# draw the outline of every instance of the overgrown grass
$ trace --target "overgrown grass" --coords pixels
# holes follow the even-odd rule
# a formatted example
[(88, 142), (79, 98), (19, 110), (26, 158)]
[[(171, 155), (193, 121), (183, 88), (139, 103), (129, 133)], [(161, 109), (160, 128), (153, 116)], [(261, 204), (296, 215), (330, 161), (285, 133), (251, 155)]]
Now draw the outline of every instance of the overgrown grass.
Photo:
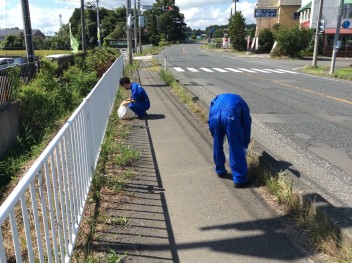
[[(343, 263), (352, 262), (352, 249), (342, 244), (335, 229), (326, 218), (321, 215), (316, 213), (312, 208), (303, 206), (300, 201), (299, 194), (293, 188), (293, 182), (288, 180), (284, 172), (274, 174), (268, 169), (259, 164), (255, 159), (250, 148), (247, 160), (249, 168), (249, 177), (255, 181), (257, 186), (263, 186), (276, 202), (286, 209), (284, 210), (294, 218), (299, 225), (307, 232), (315, 248), (322, 251), (331, 257), (334, 261)], [(174, 93), (182, 103), (185, 103), (196, 114), (203, 120), (207, 120), (207, 115), (194, 102), (191, 95), (180, 85), (169, 71), (160, 70), (160, 75), (164, 82), (172, 87)]]
[(206, 122), (207, 118), (206, 112), (204, 110), (197, 102), (197, 101), (193, 99), (193, 96), (180, 85), (169, 71), (163, 69), (162, 70), (160, 65), (159, 68), (160, 75), (163, 80), (167, 85), (171, 86), (173, 93), (178, 97), (180, 101), (188, 106), (191, 110), (193, 112), (204, 122)]
[[(127, 145), (127, 141), (130, 131), (129, 123), (118, 118), (117, 113), (117, 109), (122, 101), (128, 95), (128, 91), (123, 89), (119, 89), (109, 121), (103, 143), (101, 147), (101, 151), (90, 191), (90, 196), (91, 202), (87, 205), (85, 215), (81, 226), (80, 237), (80, 243), (75, 247), (83, 247), (83, 249), (76, 249), (74, 252), (74, 262), (122, 262), (126, 256), (127, 252), (122, 255), (117, 254), (114, 250), (108, 248), (108, 251), (102, 251), (98, 252), (93, 249), (93, 243), (95, 236), (109, 225), (114, 225), (125, 229), (129, 227), (129, 221), (127, 217), (116, 216), (110, 215), (106, 209), (106, 194), (108, 193), (110, 203), (111, 195), (118, 199), (126, 195), (126, 184), (134, 177), (134, 173), (128, 166), (138, 159), (141, 153)], [(125, 73), (127, 75), (133, 74), (138, 65), (132, 64), (126, 66)]]
[[(25, 84), (20, 81), (14, 81), (13, 86), (15, 93), (15, 97), (19, 100), (20, 110), (20, 130), (11, 148), (6, 154), (0, 162), (0, 184), (1, 188), (0, 199), (4, 199), (17, 183), (25, 169), (26, 165), (39, 156), (39, 155), (50, 141), (58, 130), (77, 107), (94, 86), (98, 80), (98, 74), (97, 69), (106, 69), (112, 64), (112, 59), (120, 54), (109, 49), (103, 49), (98, 52), (89, 52), (85, 60), (77, 61), (77, 65), (72, 66), (64, 72), (62, 76), (58, 77), (56, 71), (58, 67), (57, 62), (45, 61), (41, 62), (41, 69), (34, 80), (27, 84)], [(93, 64), (98, 68), (96, 69), (90, 65)]]
[[(70, 50), (36, 50), (35, 49), (34, 54), (36, 57), (44, 57), (49, 55), (58, 54), (72, 54), (72, 51)], [(27, 57), (27, 51), (25, 50), (0, 50), (0, 57), (15, 56), (23, 57)]]
[(352, 64), (350, 68), (342, 68), (336, 69), (331, 75), (330, 72), (330, 67), (326, 66), (323, 67), (319, 66), (315, 67), (311, 66), (306, 66), (304, 69), (305, 72), (316, 75), (330, 77), (351, 81), (352, 79)]
[(338, 262), (343, 263), (352, 262), (352, 248), (341, 243), (338, 232), (328, 219), (324, 216), (316, 211), (311, 205), (300, 201), (299, 195), (300, 194), (293, 189), (293, 182), (289, 180), (284, 172), (274, 174), (268, 169), (259, 164), (253, 157), (250, 150), (247, 159), (249, 166), (249, 177), (256, 179), (256, 185), (264, 187), (266, 190), (279, 205), (285, 210), (287, 214), (291, 216), (300, 227), (308, 236), (312, 244), (316, 250), (321, 251), (330, 257), (333, 262)]
[(153, 47), (149, 47), (142, 50), (142, 55), (155, 55), (159, 53), (163, 48), (164, 47), (157, 46), (159, 47), (155, 46), (151, 46)]

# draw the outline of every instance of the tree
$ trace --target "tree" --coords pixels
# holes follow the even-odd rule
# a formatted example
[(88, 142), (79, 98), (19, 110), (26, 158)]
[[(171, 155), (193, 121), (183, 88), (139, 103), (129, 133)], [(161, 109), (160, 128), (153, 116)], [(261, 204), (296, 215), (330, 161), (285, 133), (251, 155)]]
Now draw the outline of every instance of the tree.
[[(116, 30), (115, 35), (121, 31), (121, 23), (126, 23), (126, 7), (120, 7), (115, 10), (111, 10), (104, 8), (99, 8), (100, 34), (101, 40), (103, 44), (104, 38), (108, 36), (111, 38), (110, 34)], [(86, 30), (86, 36), (87, 44), (89, 48), (93, 48), (98, 45), (97, 30), (97, 10), (89, 9), (85, 10)], [(81, 18), (80, 9), (76, 8), (73, 13), (69, 21), (72, 26), (72, 32), (73, 36), (77, 39), (81, 39), (82, 32), (81, 23)]]
[(287, 27), (281, 26), (276, 33), (275, 36), (277, 43), (276, 54), (279, 50), (280, 55), (288, 56), (293, 58), (297, 57), (301, 57), (301, 52), (308, 47), (313, 35), (312, 29), (300, 28), (296, 25), (289, 29)]
[(274, 35), (270, 29), (266, 28), (265, 28), (261, 30), (258, 37), (259, 47), (258, 51), (260, 54), (260, 52), (264, 53), (268, 52), (272, 49), (274, 42)]
[(228, 28), (228, 32), (232, 46), (235, 50), (240, 51), (246, 50), (246, 28), (245, 19), (241, 12), (242, 11), (239, 11), (234, 14), (229, 20)]
[(25, 45), (24, 34), (21, 32), (16, 35), (10, 35), (6, 36), (4, 40), (1, 43), (1, 48), (6, 49), (24, 49), (25, 47)]
[[(47, 48), (52, 49), (70, 49), (70, 42), (69, 29), (69, 25), (67, 24), (63, 24), (65, 25), (62, 25), (59, 31), (53, 37), (49, 38), (46, 42)], [(81, 38), (76, 38), (76, 35), (75, 37), (76, 39), (80, 39)]]
[(116, 39), (127, 38), (126, 33), (126, 26), (125, 22), (118, 22), (116, 25), (115, 29), (104, 39)]
[(246, 27), (246, 35), (251, 37), (252, 38), (254, 37), (256, 29), (256, 24), (252, 24), (254, 23), (250, 24), (247, 24)]
[(186, 39), (186, 25), (184, 22), (184, 15), (179, 12), (179, 8), (173, 4), (172, 10), (166, 11), (162, 10), (164, 6), (170, 6), (169, 0), (157, 0), (153, 5), (152, 9), (144, 12), (145, 19), (146, 23), (147, 35), (150, 42), (155, 45), (159, 45), (161, 39), (172, 42), (183, 41)]
[(101, 22), (101, 28), (102, 38), (106, 37), (114, 39), (118, 39), (126, 37), (126, 8), (124, 7), (120, 7), (113, 12), (109, 12), (109, 13), (105, 19)]

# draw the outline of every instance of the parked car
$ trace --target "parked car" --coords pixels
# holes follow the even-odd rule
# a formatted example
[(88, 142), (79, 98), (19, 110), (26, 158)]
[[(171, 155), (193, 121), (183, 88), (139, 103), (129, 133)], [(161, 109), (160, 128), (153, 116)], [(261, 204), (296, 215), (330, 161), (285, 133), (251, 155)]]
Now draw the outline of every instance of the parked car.
[(15, 63), (15, 59), (13, 58), (0, 58), (0, 69), (2, 69), (6, 68), (11, 65)]

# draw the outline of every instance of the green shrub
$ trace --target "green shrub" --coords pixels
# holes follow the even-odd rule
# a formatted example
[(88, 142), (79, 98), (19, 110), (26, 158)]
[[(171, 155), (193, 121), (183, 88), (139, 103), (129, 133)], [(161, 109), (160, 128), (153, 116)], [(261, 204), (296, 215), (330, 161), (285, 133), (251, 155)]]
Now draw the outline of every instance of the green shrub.
[(58, 69), (58, 65), (56, 61), (43, 60), (40, 64), (40, 69), (37, 74), (36, 78), (32, 81), (30, 85), (37, 88), (45, 91), (50, 92), (57, 90), (57, 89), (59, 85), (57, 80), (56, 75)]
[(259, 47), (257, 51), (259, 53), (265, 53), (270, 52), (273, 46), (274, 42), (274, 35), (270, 29), (266, 28), (264, 28), (264, 29), (260, 31), (258, 39), (259, 45)]
[(36, 134), (41, 134), (45, 128), (51, 124), (52, 122), (56, 121), (59, 116), (61, 116), (64, 110), (61, 100), (57, 95), (58, 94), (54, 95), (42, 89), (40, 89), (34, 85), (23, 86), (19, 95), (20, 101), (20, 108), (21, 122), (31, 127), (32, 131)]
[(86, 60), (85, 58), (87, 69), (91, 71), (95, 71), (100, 79), (106, 71), (117, 58), (120, 54), (118, 50), (110, 48), (103, 48), (99, 49), (95, 49), (87, 52)]
[(308, 47), (313, 35), (313, 31), (311, 29), (299, 28), (297, 25), (289, 29), (283, 26), (280, 26), (275, 35), (275, 38), (278, 43), (278, 50), (280, 50), (284, 56), (288, 56), (294, 58), (302, 56), (302, 50), (304, 50)]
[(64, 72), (63, 76), (65, 82), (60, 89), (63, 101), (68, 108), (73, 109), (80, 104), (83, 98), (86, 97), (95, 85), (97, 83), (98, 79), (96, 72), (92, 71), (84, 71), (74, 65)]

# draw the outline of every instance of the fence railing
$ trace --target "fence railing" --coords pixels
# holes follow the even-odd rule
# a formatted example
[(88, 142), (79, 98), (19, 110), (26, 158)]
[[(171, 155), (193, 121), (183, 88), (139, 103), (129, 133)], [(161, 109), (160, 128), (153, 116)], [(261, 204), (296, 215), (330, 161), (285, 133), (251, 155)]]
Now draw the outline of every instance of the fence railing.
[(1, 69), (0, 72), (0, 109), (10, 103), (16, 99), (14, 94), (13, 85), (14, 79), (18, 79), (18, 78), (22, 79), (23, 82), (28, 83), (34, 76), (37, 70), (37, 65), (39, 62), (33, 63), (27, 63), (19, 65), (16, 65), (15, 68), (19, 69), (16, 75), (12, 73), (13, 68), (10, 67), (5, 69)]
[(0, 263), (11, 262), (70, 262), (92, 179), (97, 163), (106, 128), (118, 88), (118, 80), (123, 75), (124, 57), (122, 56), (116, 60), (73, 114), (20, 181), (8, 197), (0, 207)]

